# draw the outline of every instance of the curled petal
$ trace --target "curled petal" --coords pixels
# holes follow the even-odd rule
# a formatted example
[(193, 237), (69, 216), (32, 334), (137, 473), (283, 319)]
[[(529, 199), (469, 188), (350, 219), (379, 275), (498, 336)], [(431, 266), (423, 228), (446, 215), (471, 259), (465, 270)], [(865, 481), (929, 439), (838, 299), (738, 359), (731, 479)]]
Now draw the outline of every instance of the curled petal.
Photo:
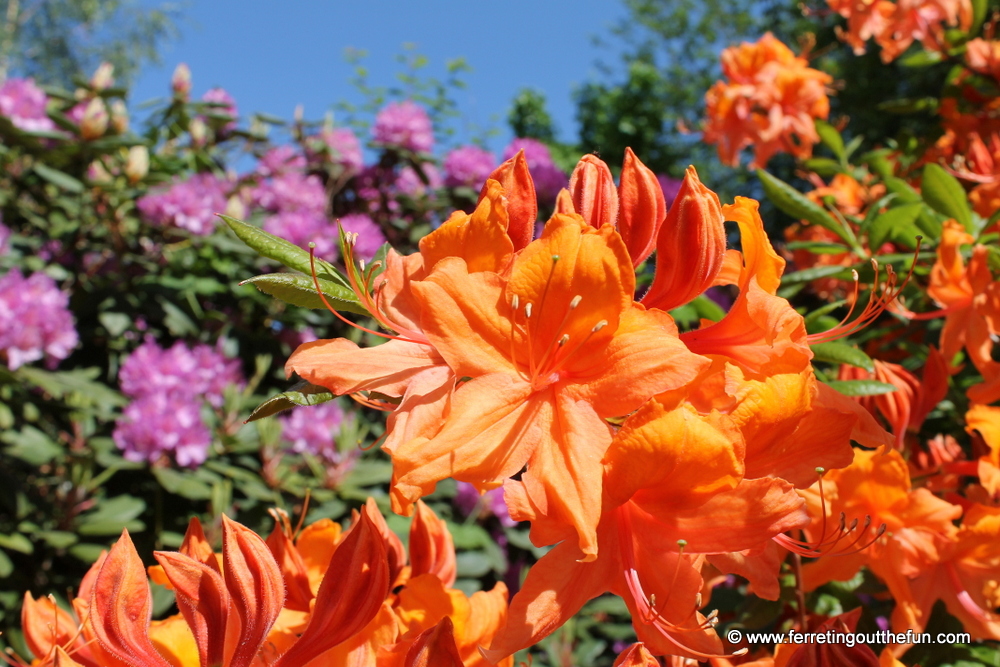
[(618, 216), (618, 194), (615, 187), (613, 177), (606, 163), (593, 155), (586, 155), (579, 161), (570, 178), (569, 191), (572, 196), (575, 212), (581, 215), (592, 226), (597, 229), (606, 224), (615, 224)]
[(226, 664), (230, 667), (247, 667), (253, 661), (282, 608), (285, 593), (281, 570), (263, 539), (247, 528), (223, 516), (223, 532), (224, 574), (227, 588), (240, 623), (239, 633), (235, 638), (235, 646), (229, 643), (234, 638), (232, 629), (228, 629), (226, 652), (230, 657)]
[(48, 657), (56, 646), (70, 646), (77, 633), (77, 625), (70, 614), (58, 606), (52, 596), (35, 599), (29, 593), (25, 593), (21, 614), (21, 625), (25, 641), (30, 651), (38, 658)]
[(634, 266), (641, 264), (654, 251), (660, 229), (666, 216), (666, 204), (661, 186), (654, 173), (637, 158), (630, 148), (626, 149), (618, 193), (619, 201), (618, 229), (627, 247)]
[(426, 504), (418, 500), (416, 504), (416, 510), (410, 531), (409, 547), (411, 567), (411, 576), (416, 577), (423, 574), (434, 574), (447, 586), (453, 586), (457, 576), (457, 569), (454, 544), (445, 521), (441, 520)]
[(659, 667), (660, 663), (645, 647), (641, 642), (632, 644), (619, 654), (612, 667)]
[(489, 177), (480, 195), (480, 202), (488, 195), (490, 180), (498, 182), (506, 193), (508, 218), (507, 233), (513, 245), (514, 251), (519, 250), (528, 245), (534, 236), (534, 229), (538, 214), (536, 194), (523, 149), (517, 154), (500, 165)]
[(310, 588), (308, 570), (299, 552), (286, 532), (282, 529), (281, 522), (277, 522), (266, 542), (279, 565), (285, 582), (286, 590), (286, 596), (285, 607), (299, 611), (308, 612), (313, 595)]
[(403, 663), (404, 667), (463, 667), (463, 662), (457, 647), (454, 634), (454, 625), (451, 619), (446, 616), (436, 625), (417, 636), (407, 653)]
[(716, 194), (701, 183), (694, 168), (689, 167), (678, 193), (659, 231), (656, 242), (656, 269), (652, 285), (641, 301), (645, 306), (669, 310), (688, 302), (711, 286), (722, 267), (726, 249), (726, 239), (721, 204)]
[(504, 189), (498, 181), (490, 179), (486, 181), (476, 209), (472, 214), (456, 212), (435, 231), (421, 239), (419, 246), (426, 270), (430, 271), (439, 260), (450, 255), (464, 258), (470, 272), (483, 271), (500, 272), (509, 261), (513, 251), (512, 242), (508, 235), (508, 219), (507, 200), (504, 196)]

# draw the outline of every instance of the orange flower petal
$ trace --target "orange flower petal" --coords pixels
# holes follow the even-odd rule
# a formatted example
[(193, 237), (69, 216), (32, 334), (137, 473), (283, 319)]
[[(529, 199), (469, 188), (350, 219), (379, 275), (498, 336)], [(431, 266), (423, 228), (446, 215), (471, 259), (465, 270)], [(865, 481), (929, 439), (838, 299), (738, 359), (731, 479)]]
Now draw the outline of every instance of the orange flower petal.
[(663, 191), (655, 174), (638, 159), (630, 148), (626, 148), (619, 186), (619, 211), (617, 227), (630, 254), (634, 266), (639, 266), (655, 249), (660, 228), (666, 217), (666, 205)]
[(651, 654), (642, 643), (634, 643), (621, 652), (616, 659), (612, 667), (660, 667), (660, 663), (658, 659)]
[(509, 216), (509, 225), (506, 231), (512, 242), (514, 250), (519, 250), (528, 245), (534, 236), (535, 224), (538, 216), (536, 192), (523, 149), (503, 163), (491, 174), (480, 195), (480, 201), (487, 196), (489, 180), (497, 181), (503, 188), (508, 200), (507, 208)]
[(308, 571), (302, 558), (289, 536), (285, 532), (280, 522), (276, 521), (274, 528), (267, 538), (266, 543), (278, 564), (284, 580), (286, 597), (284, 607), (298, 611), (309, 611), (313, 594), (310, 587)]
[(465, 260), (470, 273), (481, 271), (501, 271), (509, 262), (514, 249), (511, 240), (507, 235), (508, 219), (504, 189), (498, 181), (490, 179), (485, 184), (476, 209), (470, 216), (457, 211), (438, 228), (423, 238), (419, 244), (420, 252), (423, 257), (425, 270), (431, 271), (438, 261), (449, 256), (459, 257)]
[(570, 178), (569, 187), (575, 210), (591, 226), (598, 229), (604, 225), (615, 225), (618, 215), (618, 193), (615, 187), (613, 177), (607, 164), (594, 155), (585, 155), (578, 163)]
[(69, 647), (77, 635), (78, 625), (70, 614), (58, 606), (52, 596), (35, 599), (27, 591), (24, 596), (21, 614), (21, 627), (26, 645), (36, 658), (41, 659), (50, 656), (56, 647)]
[(453, 620), (446, 616), (434, 627), (421, 633), (416, 637), (407, 653), (403, 662), (403, 667), (465, 667), (455, 641)]
[(217, 571), (187, 555), (174, 552), (155, 552), (154, 556), (161, 565), (175, 592), (178, 607), (193, 633), (201, 665), (223, 664), (227, 621), (230, 609), (230, 599), (223, 577)]
[(410, 528), (409, 549), (412, 577), (417, 577), (423, 574), (432, 574), (438, 577), (445, 586), (453, 586), (457, 575), (454, 544), (446, 522), (438, 518), (432, 510), (422, 501), (417, 501), (415, 514)]

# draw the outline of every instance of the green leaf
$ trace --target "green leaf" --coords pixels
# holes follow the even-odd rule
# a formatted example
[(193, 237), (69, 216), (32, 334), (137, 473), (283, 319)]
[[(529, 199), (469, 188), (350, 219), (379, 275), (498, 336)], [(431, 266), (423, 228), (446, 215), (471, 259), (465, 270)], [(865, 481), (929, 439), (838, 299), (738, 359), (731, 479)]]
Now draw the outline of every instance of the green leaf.
[(456, 559), (456, 567), (458, 576), (465, 578), (478, 578), (483, 576), (493, 569), (491, 560), (485, 553), (477, 551), (468, 551), (457, 554)]
[(35, 466), (42, 466), (63, 453), (63, 448), (55, 442), (46, 434), (33, 426), (25, 425), (20, 432), (7, 432), (0, 434), (0, 440), (10, 445), (4, 450), (5, 454), (19, 459)]
[(30, 540), (21, 533), (13, 533), (9, 535), (0, 533), (0, 548), (18, 552), (29, 555), (33, 553), (34, 547)]
[(54, 530), (52, 531), (43, 531), (38, 533), (38, 536), (46, 542), (50, 546), (56, 549), (64, 549), (75, 544), (78, 540), (77, 534), (67, 531), (62, 531)]
[(121, 532), (123, 528), (127, 528), (130, 532), (142, 531), (145, 527), (144, 523), (135, 519), (146, 510), (146, 503), (142, 499), (127, 495), (121, 495), (103, 501), (98, 505), (97, 509), (80, 517), (77, 532), (82, 535), (113, 535)]
[(84, 189), (83, 183), (74, 177), (59, 170), (40, 163), (36, 163), (32, 166), (32, 170), (40, 177), (52, 184), (64, 190), (75, 193), (81, 193)]
[(842, 342), (834, 341), (814, 344), (810, 346), (815, 359), (835, 363), (849, 364), (866, 370), (871, 373), (875, 371), (873, 362), (869, 356), (859, 349)]
[[(311, 309), (325, 309), (326, 305), (317, 293), (313, 278), (304, 275), (284, 273), (273, 273), (258, 276), (245, 280), (242, 284), (251, 283), (261, 291), (290, 304)], [(319, 286), (331, 307), (339, 311), (345, 310), (364, 315), (371, 313), (359, 303), (354, 291), (329, 281), (316, 278)]]
[(793, 284), (799, 282), (807, 282), (818, 279), (843, 273), (849, 274), (849, 267), (834, 265), (824, 265), (809, 268), (783, 275), (781, 281), (782, 285)]
[(898, 60), (899, 64), (905, 67), (912, 68), (921, 68), (930, 66), (941, 62), (943, 58), (942, 52), (934, 51), (930, 51), (922, 50)]
[(167, 468), (158, 468), (153, 470), (154, 475), (159, 483), (167, 492), (192, 500), (208, 500), (211, 496), (211, 488), (208, 484), (193, 478), (190, 474)]
[(973, 231), (972, 224), (972, 217), (965, 191), (957, 179), (935, 163), (929, 163), (924, 167), (922, 182), (922, 195), (924, 200), (930, 207), (948, 217), (953, 218), (965, 227), (966, 231)]
[(894, 385), (874, 380), (843, 380), (841, 381), (832, 381), (825, 383), (830, 387), (847, 396), (855, 397), (880, 395), (897, 391)]
[(876, 252), (886, 240), (901, 241), (908, 239), (907, 247), (913, 247), (915, 237), (919, 235), (921, 230), (916, 226), (915, 221), (923, 209), (923, 203), (912, 203), (890, 209), (874, 219), (868, 231), (869, 247), (872, 252)]
[(973, 17), (968, 35), (972, 36), (978, 34), (987, 14), (988, 8), (988, 0), (971, 0)]
[(850, 249), (843, 245), (835, 242), (811, 241), (794, 241), (786, 244), (786, 248), (793, 251), (798, 250), (803, 250), (815, 254), (841, 254), (849, 251)]
[(14, 571), (14, 564), (6, 554), (2, 551), (0, 551), (0, 578), (6, 578)]
[(116, 408), (122, 407), (128, 403), (123, 395), (103, 383), (95, 380), (101, 375), (101, 369), (94, 367), (52, 372), (28, 366), (24, 366), (17, 370), (17, 375), (26, 382), (42, 390), (53, 398), (64, 400), (76, 407), (93, 407), (98, 415), (104, 418), (110, 418)]
[(830, 230), (847, 243), (853, 246), (855, 242), (849, 233), (824, 209), (788, 184), (762, 169), (758, 169), (757, 174), (762, 184), (765, 193), (768, 197), (778, 208), (792, 217), (802, 219)]
[(843, 170), (842, 164), (830, 158), (818, 157), (808, 159), (803, 162), (803, 166), (807, 169), (825, 178), (832, 177)]
[(726, 316), (726, 311), (717, 303), (703, 294), (690, 301), (690, 304), (694, 309), (700, 319), (707, 319), (717, 323)]
[(326, 388), (303, 381), (301, 381), (287, 391), (270, 398), (256, 408), (247, 419), (247, 423), (271, 416), (285, 410), (291, 409), (297, 406), (309, 406), (318, 405), (334, 399), (335, 395)]
[[(225, 215), (219, 215), (223, 220), (245, 244), (255, 250), (263, 256), (276, 260), (285, 266), (306, 275), (312, 275), (309, 252), (285, 240), (270, 234), (263, 230), (254, 226)], [(337, 283), (345, 287), (350, 288), (348, 281), (332, 265), (316, 257), (316, 272), (318, 277)]]
[(822, 142), (834, 153), (838, 160), (843, 161), (845, 157), (845, 146), (842, 138), (840, 134), (833, 126), (826, 122), (821, 120), (814, 120), (815, 128)]

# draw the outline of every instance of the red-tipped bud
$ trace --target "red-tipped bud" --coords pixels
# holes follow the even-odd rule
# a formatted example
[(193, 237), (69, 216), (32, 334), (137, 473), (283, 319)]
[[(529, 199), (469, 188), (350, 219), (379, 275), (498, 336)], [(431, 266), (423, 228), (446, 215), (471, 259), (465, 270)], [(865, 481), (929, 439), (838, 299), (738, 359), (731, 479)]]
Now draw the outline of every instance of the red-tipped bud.
[(630, 148), (626, 149), (618, 193), (619, 197), (618, 230), (623, 239), (628, 250), (634, 266), (641, 264), (655, 249), (658, 234), (666, 216), (666, 204), (662, 189), (655, 174), (638, 159)]
[(668, 310), (687, 303), (710, 287), (722, 267), (726, 246), (726, 239), (721, 205), (717, 195), (701, 183), (694, 168), (689, 167), (678, 193), (657, 236), (656, 251), (656, 269), (652, 285), (642, 300), (644, 306)]
[(487, 196), (489, 180), (496, 180), (503, 188), (508, 201), (507, 208), (509, 219), (507, 232), (513, 244), (515, 251), (524, 248), (532, 240), (538, 213), (536, 195), (534, 185), (523, 150), (497, 167), (489, 177), (480, 194), (479, 202)]
[(569, 189), (575, 209), (592, 227), (599, 228), (605, 224), (615, 224), (618, 214), (618, 195), (611, 172), (606, 163), (593, 155), (586, 155), (579, 161), (570, 178)]
[(445, 521), (441, 520), (426, 504), (419, 500), (416, 504), (416, 510), (410, 531), (409, 547), (412, 578), (425, 574), (432, 574), (438, 577), (444, 585), (450, 587), (455, 583), (457, 572), (454, 543)]
[(566, 188), (560, 190), (557, 196), (555, 204), (554, 214), (562, 214), (571, 215), (576, 213), (576, 212), (573, 202), (572, 196)]

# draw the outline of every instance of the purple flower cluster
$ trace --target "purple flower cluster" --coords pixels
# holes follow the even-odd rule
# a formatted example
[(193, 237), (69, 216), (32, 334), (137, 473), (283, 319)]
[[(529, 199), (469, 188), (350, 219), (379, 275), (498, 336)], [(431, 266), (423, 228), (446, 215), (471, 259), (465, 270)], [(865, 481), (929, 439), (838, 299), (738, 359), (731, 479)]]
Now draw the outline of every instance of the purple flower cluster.
[(379, 144), (400, 148), (418, 153), (429, 153), (433, 149), (434, 139), (431, 121), (425, 110), (413, 102), (408, 100), (403, 102), (393, 102), (388, 104), (377, 114), (372, 130), (374, 141)]
[(554, 164), (548, 147), (539, 141), (528, 138), (517, 138), (508, 145), (503, 154), (504, 161), (516, 155), (518, 151), (524, 150), (526, 160), (532, 177), (539, 202), (543, 205), (552, 205), (561, 189), (568, 187), (568, 176)]
[(291, 210), (281, 212), (268, 217), (263, 224), (264, 230), (273, 235), (284, 239), (302, 248), (307, 248), (309, 243), (315, 243), (315, 255), (332, 262), (338, 255), (338, 241), (336, 228), (331, 225), (324, 215), (305, 210)]
[(474, 145), (468, 145), (453, 150), (444, 158), (445, 184), (450, 187), (459, 187), (463, 186), (480, 189), (496, 166), (496, 160), (492, 153)]
[(508, 508), (504, 499), (502, 488), (497, 488), (480, 495), (473, 485), (466, 482), (458, 481), (457, 486), (457, 492), (453, 502), (465, 516), (470, 516), (478, 507), (479, 511), (487, 515), (495, 516), (503, 526), (512, 527), (518, 524), (510, 516)]
[(266, 180), (257, 186), (251, 193), (251, 198), (254, 204), (270, 212), (307, 211), (321, 216), (326, 208), (326, 193), (321, 181), (315, 176), (307, 176), (300, 171), (289, 170), (277, 177)]
[(305, 158), (296, 152), (292, 146), (286, 144), (272, 148), (259, 159), (256, 172), (265, 177), (278, 176), (288, 171), (305, 169), (306, 164)]
[(430, 163), (422, 163), (421, 168), (428, 182), (425, 184), (415, 169), (411, 166), (403, 167), (396, 178), (393, 189), (398, 193), (412, 198), (429, 197), (433, 196), (433, 191), (442, 187), (444, 181), (437, 167)]
[(48, 99), (44, 92), (34, 83), (33, 79), (9, 78), (0, 88), (0, 114), (10, 119), (13, 124), (20, 129), (31, 132), (55, 130), (55, 126), (52, 120), (47, 116), (46, 107)]
[(6, 357), (7, 367), (14, 370), (27, 363), (46, 357), (50, 367), (54, 367), (58, 361), (66, 358), (79, 341), (68, 306), (69, 296), (60, 290), (53, 279), (43, 273), (36, 273), (26, 279), (17, 268), (0, 278), (0, 354)]
[(363, 156), (359, 141), (355, 134), (348, 128), (327, 128), (322, 130), (320, 134), (310, 138), (310, 147), (308, 153), (310, 160), (314, 162), (325, 161), (341, 166), (348, 174), (357, 174), (363, 167)]
[(666, 204), (668, 210), (679, 192), (682, 182), (680, 179), (676, 179), (666, 175), (657, 174), (657, 179), (663, 192)]
[(217, 221), (216, 214), (224, 211), (227, 204), (226, 190), (229, 184), (214, 174), (196, 174), (186, 181), (177, 182), (167, 189), (145, 195), (138, 200), (137, 207), (144, 218), (151, 224), (162, 227), (175, 226), (199, 235), (209, 235), (214, 229)]
[(210, 118), (204, 118), (205, 122), (209, 124), (217, 123), (223, 123), (218, 129), (223, 132), (229, 132), (235, 129), (237, 125), (238, 112), (235, 101), (229, 93), (221, 88), (214, 88), (207, 91), (202, 97), (202, 102), (212, 103), (219, 106), (213, 106), (209, 112), (212, 116), (225, 117), (231, 119), (227, 121)]
[(290, 443), (290, 450), (299, 453), (308, 453), (325, 458), (329, 461), (337, 461), (340, 457), (335, 441), (345, 414), (336, 402), (331, 401), (317, 406), (296, 408), (289, 415), (278, 417), (282, 428), (283, 438)]
[(216, 408), (222, 406), (224, 389), (230, 384), (243, 385), (239, 360), (226, 358), (217, 350), (203, 344), (189, 348), (179, 341), (167, 349), (160, 348), (152, 338), (148, 338), (123, 363), (119, 373), (119, 380), (123, 392), (133, 400), (117, 423), (113, 436), (115, 442), (128, 460), (153, 462), (170, 452), (180, 466), (194, 467), (205, 461), (211, 441), (211, 434), (201, 417), (201, 404), (203, 399)]

